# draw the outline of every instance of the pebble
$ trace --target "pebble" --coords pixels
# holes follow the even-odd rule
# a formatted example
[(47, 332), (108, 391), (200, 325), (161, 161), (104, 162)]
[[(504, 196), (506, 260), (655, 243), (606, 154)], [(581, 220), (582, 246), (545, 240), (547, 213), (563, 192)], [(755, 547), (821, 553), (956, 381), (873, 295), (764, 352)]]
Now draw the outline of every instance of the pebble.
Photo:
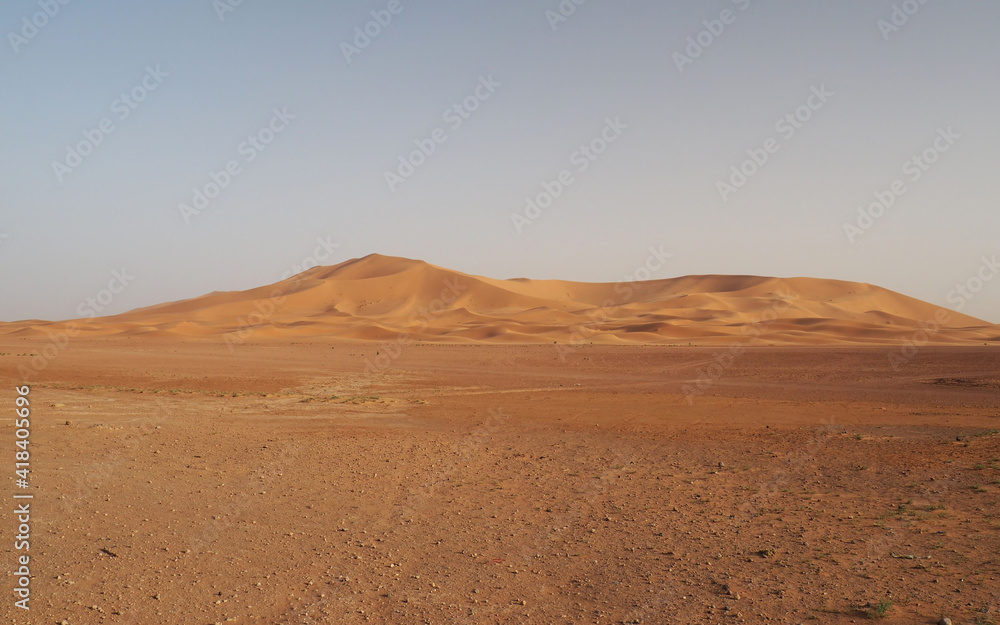
[(941, 618), (938, 625), (952, 625), (952, 622), (950, 618), (944, 617), (942, 618)]

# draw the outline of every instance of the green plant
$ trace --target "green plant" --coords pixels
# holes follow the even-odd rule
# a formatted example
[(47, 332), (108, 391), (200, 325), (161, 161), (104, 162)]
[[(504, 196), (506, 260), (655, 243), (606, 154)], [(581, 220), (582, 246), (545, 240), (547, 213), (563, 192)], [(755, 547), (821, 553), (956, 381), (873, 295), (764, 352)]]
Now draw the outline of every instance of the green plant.
[(886, 597), (880, 601), (869, 609), (866, 613), (867, 617), (871, 619), (879, 619), (884, 618), (892, 607), (892, 601)]

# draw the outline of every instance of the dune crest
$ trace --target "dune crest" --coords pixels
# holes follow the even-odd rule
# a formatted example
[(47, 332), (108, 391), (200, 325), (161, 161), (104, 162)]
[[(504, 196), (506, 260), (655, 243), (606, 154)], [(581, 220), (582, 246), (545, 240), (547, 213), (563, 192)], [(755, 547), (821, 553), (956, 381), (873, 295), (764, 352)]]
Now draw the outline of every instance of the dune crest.
[[(217, 292), (192, 299), (143, 308), (120, 315), (74, 322), (85, 336), (173, 337), (218, 340), (228, 335), (247, 340), (305, 337), (322, 337), (383, 342), (405, 334), (409, 340), (446, 343), (545, 343), (726, 344), (736, 342), (774, 344), (895, 344), (913, 340), (944, 344), (1000, 343), (999, 326), (869, 284), (807, 278), (707, 275), (628, 283), (583, 283), (557, 280), (493, 279), (465, 274), (415, 260), (374, 254), (331, 266), (316, 267), (279, 283), (245, 291)], [(0, 335), (31, 336), (52, 333), (72, 322), (24, 321), (0, 324)]]

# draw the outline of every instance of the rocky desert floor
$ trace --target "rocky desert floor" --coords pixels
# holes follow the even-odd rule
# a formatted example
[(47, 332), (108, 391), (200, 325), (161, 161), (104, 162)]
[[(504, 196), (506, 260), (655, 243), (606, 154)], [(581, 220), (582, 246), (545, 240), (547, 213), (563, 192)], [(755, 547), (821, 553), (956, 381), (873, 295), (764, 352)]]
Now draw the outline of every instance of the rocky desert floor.
[[(231, 352), (223, 344), (135, 339), (75, 340), (31, 378), (32, 611), (13, 607), (15, 516), (3, 514), (0, 549), (6, 574), (2, 619), (16, 624), (88, 624), (553, 623), (860, 623), (872, 618), (888, 623), (993, 623), (1000, 617), (1000, 347), (925, 347), (893, 370), (887, 354), (899, 348), (755, 347), (709, 370), (723, 348), (589, 346), (561, 352), (554, 346), (407, 346), (380, 372), (365, 371), (379, 345), (328, 341), (246, 344)], [(0, 339), (0, 379), (9, 512), (15, 487), (13, 413), (19, 370), (46, 346), (36, 339)], [(696, 396), (686, 392), (710, 371)]]

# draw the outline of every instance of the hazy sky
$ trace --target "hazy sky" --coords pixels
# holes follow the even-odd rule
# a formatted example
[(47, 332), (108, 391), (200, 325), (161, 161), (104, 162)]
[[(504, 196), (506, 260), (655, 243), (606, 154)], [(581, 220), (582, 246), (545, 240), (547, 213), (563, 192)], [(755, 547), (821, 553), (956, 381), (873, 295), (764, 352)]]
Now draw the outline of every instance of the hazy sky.
[[(104, 312), (273, 283), (315, 254), (318, 238), (328, 241), (323, 265), (379, 251), (487, 276), (617, 281), (644, 262), (652, 245), (673, 255), (654, 278), (710, 273), (809, 276), (870, 282), (944, 306), (956, 286), (981, 272), (982, 261), (1000, 253), (997, 171), (1000, 140), (1000, 3), (872, 0), (697, 0), (682, 1), (540, 0), (372, 0), (365, 2), (228, 0), (134, 1), (7, 0), (0, 5), (0, 177), (0, 319), (68, 318), (124, 268), (129, 283)], [(1000, 323), (1000, 278), (984, 284), (962, 311)], [(557, 196), (525, 214), (526, 200), (547, 192)], [(858, 220), (861, 206), (879, 217)]]

